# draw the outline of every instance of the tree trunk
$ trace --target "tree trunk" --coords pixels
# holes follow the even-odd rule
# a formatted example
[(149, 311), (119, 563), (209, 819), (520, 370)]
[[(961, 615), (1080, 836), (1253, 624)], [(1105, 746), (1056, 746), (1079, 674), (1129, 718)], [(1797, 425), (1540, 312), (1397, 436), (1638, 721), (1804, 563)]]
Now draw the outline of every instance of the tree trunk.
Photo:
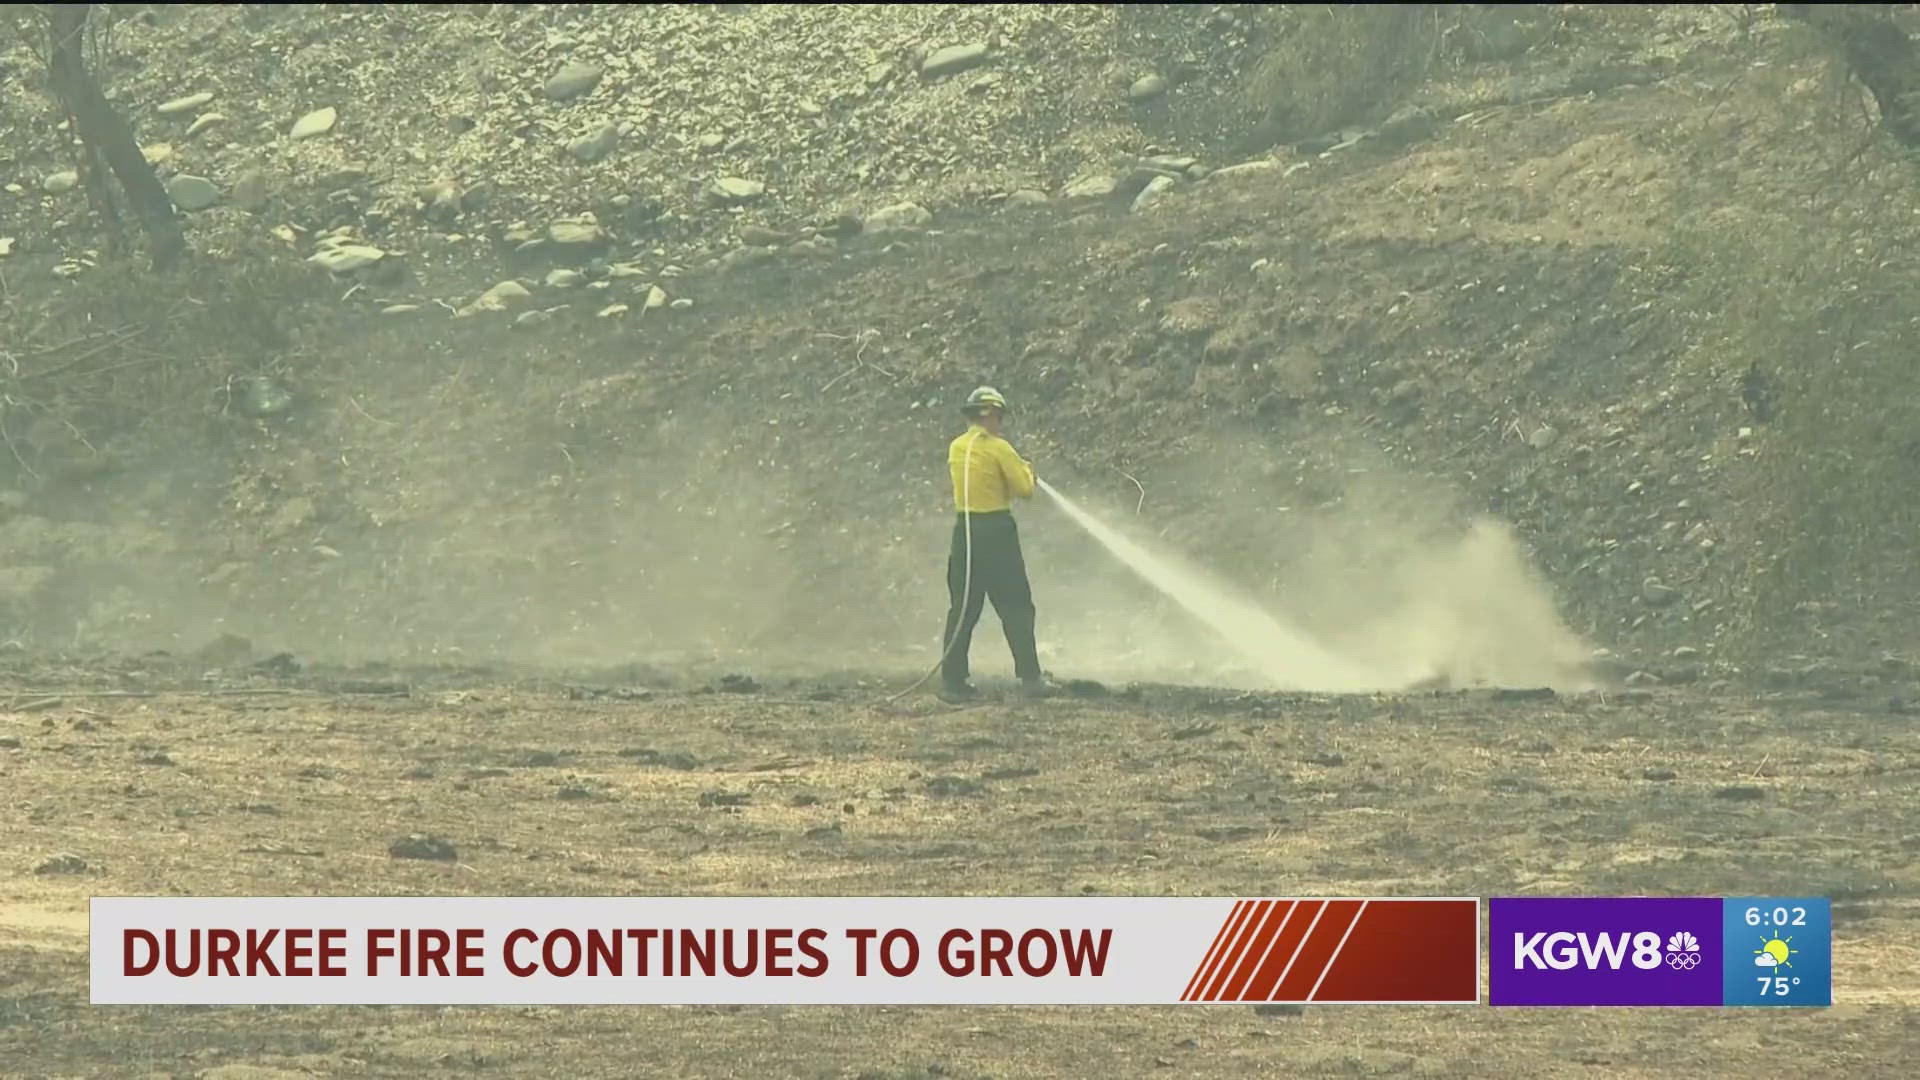
[(81, 44), (92, 4), (51, 4), (46, 6), (49, 30), (49, 74), (52, 87), (69, 114), (76, 133), (95, 159), (104, 159), (118, 181), (147, 236), (155, 269), (165, 269), (185, 251), (184, 233), (170, 197), (137, 144), (132, 129), (107, 100), (87, 70)]
[(1865, 85), (1875, 98), (1884, 125), (1896, 141), (1909, 148), (1920, 147), (1920, 50), (1885, 10), (1862, 5), (1780, 4), (1779, 13), (1806, 23), (1838, 45), (1852, 75)]

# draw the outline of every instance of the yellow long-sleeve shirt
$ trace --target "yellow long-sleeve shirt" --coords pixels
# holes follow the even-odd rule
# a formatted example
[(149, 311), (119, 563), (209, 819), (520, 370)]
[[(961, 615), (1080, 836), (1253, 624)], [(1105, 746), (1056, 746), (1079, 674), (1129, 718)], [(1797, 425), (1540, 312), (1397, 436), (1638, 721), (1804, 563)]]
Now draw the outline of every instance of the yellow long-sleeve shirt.
[(1005, 439), (992, 434), (976, 424), (950, 443), (949, 467), (953, 485), (956, 510), (960, 512), (983, 513), (1008, 509), (1013, 498), (1031, 498), (1035, 488), (1034, 472)]

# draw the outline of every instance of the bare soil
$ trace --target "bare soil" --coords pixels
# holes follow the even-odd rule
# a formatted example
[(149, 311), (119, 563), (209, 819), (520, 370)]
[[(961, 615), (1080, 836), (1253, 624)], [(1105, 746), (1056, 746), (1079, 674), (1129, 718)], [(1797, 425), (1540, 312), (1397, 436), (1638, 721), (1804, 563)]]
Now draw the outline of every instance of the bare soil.
[[(989, 678), (982, 703), (957, 709), (918, 695), (887, 705), (899, 683), (853, 677), (768, 681), (745, 693), (686, 683), (645, 689), (604, 670), (570, 680), (459, 670), (319, 672), (208, 683), (187, 665), (13, 663), (12, 684), (66, 689), (59, 704), (15, 692), (0, 724), (0, 1076), (800, 1075), (804, 1076), (1287, 1075), (1608, 1076), (1903, 1075), (1919, 1045), (1914, 783), (1920, 744), (1904, 706), (1920, 686), (1893, 672), (1867, 697), (1858, 676), (1834, 674), (1774, 688), (1667, 689), (1545, 698), (1495, 691), (1354, 697), (1244, 694), (1148, 685), (1029, 704)], [(1814, 894), (1834, 897), (1836, 1007), (1821, 1012), (1332, 1008), (1273, 1018), (1242, 1009), (884, 1008), (435, 1009), (93, 1008), (86, 1003), (85, 904), (89, 895), (1537, 894)], [(395, 859), (388, 846), (414, 832), (449, 839), (457, 862)], [(61, 854), (78, 856), (84, 872), (35, 872)], [(122, 696), (136, 667), (148, 696)], [(713, 806), (712, 793), (746, 796), (742, 806)]]
[[(34, 194), (66, 144), (49, 115), (7, 130), (10, 173), (30, 196), (0, 206), (11, 255), (0, 310), (20, 355), (0, 493), (0, 1076), (382, 1076), (1725, 1075), (1907, 1076), (1920, 1052), (1916, 800), (1920, 558), (1913, 555), (1911, 306), (1920, 242), (1908, 163), (1879, 148), (1821, 54), (1793, 33), (1633, 29), (1628, 43), (1683, 54), (1657, 81), (1473, 108), (1414, 141), (1264, 150), (1252, 169), (1185, 184), (1147, 208), (1058, 197), (1064, 181), (1169, 149), (1224, 166), (1246, 39), (1191, 45), (1211, 75), (1138, 109), (1120, 96), (1137, 73), (1173, 62), (1206, 27), (1175, 12), (1082, 10), (1023, 37), (980, 85), (896, 78), (863, 104), (825, 99), (823, 177), (875, 156), (882, 176), (856, 197), (786, 161), (816, 136), (722, 78), (697, 83), (729, 112), (661, 111), (601, 167), (568, 164), (563, 141), (606, 113), (599, 98), (562, 108), (535, 93), (570, 49), (620, 56), (645, 25), (590, 26), (598, 10), (193, 13), (127, 34), (159, 50), (125, 80), (151, 135), (223, 185), (260, 166), (275, 180), (265, 210), (223, 206), (193, 219), (200, 262), (147, 308), (125, 267), (63, 282), (51, 265), (92, 245), (77, 207)], [(1274, 1018), (1242, 1009), (96, 1009), (86, 1005), (85, 898), (96, 894), (385, 895), (1788, 893), (1834, 898), (1836, 1007), (1819, 1013), (1345, 1008)], [(983, 381), (1015, 399), (1014, 441), (1064, 491), (1331, 641), (1419, 600), (1469, 676), (1560, 628), (1660, 682), (1594, 694), (1263, 695), (1189, 688), (1216, 650), (1042, 504), (1023, 517), (1048, 663), (1062, 675), (1163, 682), (1040, 703), (887, 701), (936, 652), (947, 510), (940, 456), (958, 396)], [(605, 320), (507, 240), (511, 223), (594, 209), (644, 274), (617, 285), (630, 315)], [(831, 31), (820, 66), (863, 87), (871, 64), (907, 65), (888, 20), (766, 11), (714, 32), (747, 67)], [(747, 225), (788, 231), (911, 195), (936, 212), (928, 229), (719, 265)], [(339, 294), (275, 236), (287, 222), (407, 247), (408, 279)], [(532, 330), (443, 310), (510, 276), (560, 312)], [(449, 229), (416, 214), (414, 186), (441, 174), (499, 189)], [(191, 142), (147, 107), (205, 84), (234, 120)], [(1446, 561), (1464, 520), (1510, 524), (1524, 559)], [(767, 199), (739, 212), (704, 205), (705, 183), (727, 173), (769, 180)], [(691, 142), (745, 110), (780, 129), (708, 157)], [(286, 124), (331, 100), (354, 101), (329, 139), (281, 145)], [(415, 117), (419, 77), (365, 61), (458, 53)], [(250, 419), (233, 395), (257, 376), (285, 384), (293, 409)], [(391, 858), (392, 843), (417, 832), (452, 842), (454, 862)], [(1592, 7), (1558, 36), (1597, 49), (1617, 7)], [(1007, 106), (1026, 87), (1080, 87), (1040, 112)], [(798, 111), (801, 69), (781, 68), (764, 91)], [(975, 655), (989, 689), (1006, 661), (989, 626)], [(194, 649), (222, 632), (253, 638), (188, 660), (135, 653)], [(1726, 9), (1646, 9), (1655, 23), (1730, 19)], [(1075, 19), (1112, 27), (1125, 50), (1098, 55)], [(392, 667), (497, 657), (547, 668)], [(652, 281), (694, 306), (642, 313)], [(521, 97), (450, 129), (499, 85)], [(1748, 375), (1778, 382), (1778, 416), (1758, 406)], [(935, 28), (967, 39), (1011, 7)], [(1030, 184), (1055, 196), (1036, 208), (994, 198)], [(435, 48), (360, 47), (402, 29)], [(1544, 43), (1536, 67), (1575, 66)], [(79, 368), (67, 352), (123, 350)], [(630, 87), (612, 62), (602, 99)], [(1517, 595), (1553, 618), (1517, 620)], [(725, 12), (636, 15), (722, 22)]]

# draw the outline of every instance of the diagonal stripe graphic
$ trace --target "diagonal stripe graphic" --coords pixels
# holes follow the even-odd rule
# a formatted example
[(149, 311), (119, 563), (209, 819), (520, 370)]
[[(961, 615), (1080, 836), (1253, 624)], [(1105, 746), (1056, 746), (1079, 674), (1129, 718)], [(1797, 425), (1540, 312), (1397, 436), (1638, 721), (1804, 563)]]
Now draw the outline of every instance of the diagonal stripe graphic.
[(1296, 902), (1298, 906), (1284, 933), (1277, 938), (1259, 973), (1245, 991), (1243, 1000), (1262, 1001), (1268, 1000), (1305, 938), (1312, 930), (1313, 921), (1317, 919), (1326, 901), (1304, 899)]
[(1205, 1000), (1206, 989), (1214, 980), (1221, 966), (1232, 955), (1234, 943), (1244, 928), (1256, 905), (1255, 901), (1247, 900), (1241, 902), (1225, 933), (1220, 947), (1194, 991), (1195, 1000)]
[(1242, 992), (1270, 948), (1277, 932), (1284, 923), (1286, 915), (1290, 913), (1293, 905), (1289, 903), (1284, 906), (1278, 901), (1274, 901), (1270, 905), (1260, 926), (1250, 938), (1236, 969), (1225, 985), (1221, 997), (1225, 1000), (1241, 1000)]
[(1177, 1000), (1196, 1003), (1263, 1002), (1359, 1003), (1363, 1002), (1476, 1003), (1479, 999), (1479, 903), (1469, 898), (1358, 898), (1332, 899), (1294, 898), (1244, 898), (1232, 900)]
[(1307, 1001), (1312, 1001), (1327, 977), (1328, 973), (1332, 971), (1354, 928), (1358, 924), (1370, 901), (1362, 900), (1320, 973), (1306, 997)]
[(1216, 974), (1203, 992), (1203, 1000), (1214, 1001), (1220, 1000), (1225, 983), (1237, 966), (1248, 946), (1253, 934), (1273, 904), (1271, 900), (1262, 900), (1255, 903)]
[(1244, 900), (1237, 900), (1222, 923), (1221, 927), (1200, 964), (1195, 971), (1182, 995), (1182, 1001), (1192, 1000), (1196, 988), (1209, 975), (1236, 920), (1243, 915), (1250, 902)]
[(1338, 936), (1351, 921), (1353, 913), (1359, 906), (1360, 900), (1328, 900), (1322, 911), (1323, 927), (1302, 943), (1292, 971), (1280, 980), (1274, 991), (1274, 1001), (1304, 1002), (1312, 984), (1321, 977), (1336, 945)]
[(1285, 966), (1278, 975), (1272, 988), (1269, 992), (1268, 1001), (1278, 997), (1279, 993), (1301, 952), (1311, 939), (1320, 920), (1329, 906), (1328, 902), (1321, 901), (1312, 919), (1308, 925)]
[(1302, 901), (1296, 899), (1288, 902), (1287, 910), (1254, 966), (1252, 979), (1239, 993), (1237, 1000), (1261, 1000), (1260, 995), (1265, 992), (1259, 989), (1262, 979), (1271, 972), (1272, 957), (1275, 950), (1292, 940), (1291, 934), (1299, 931), (1288, 929)]
[(1339, 952), (1337, 963), (1328, 964), (1312, 997), (1315, 1002), (1421, 1002), (1474, 1004), (1480, 1000), (1480, 967), (1487, 957), (1480, 944), (1479, 904), (1475, 901), (1458, 899), (1375, 899), (1354, 919), (1350, 936)]

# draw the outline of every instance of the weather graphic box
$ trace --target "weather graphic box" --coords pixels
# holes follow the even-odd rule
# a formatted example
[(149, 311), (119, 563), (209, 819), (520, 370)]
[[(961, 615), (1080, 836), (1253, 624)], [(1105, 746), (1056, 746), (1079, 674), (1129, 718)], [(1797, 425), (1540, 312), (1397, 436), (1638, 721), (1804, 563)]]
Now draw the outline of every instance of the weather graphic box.
[(1489, 904), (1489, 1004), (1496, 1006), (1826, 1006), (1831, 1004), (1831, 925), (1829, 900), (1809, 898), (1495, 898)]

